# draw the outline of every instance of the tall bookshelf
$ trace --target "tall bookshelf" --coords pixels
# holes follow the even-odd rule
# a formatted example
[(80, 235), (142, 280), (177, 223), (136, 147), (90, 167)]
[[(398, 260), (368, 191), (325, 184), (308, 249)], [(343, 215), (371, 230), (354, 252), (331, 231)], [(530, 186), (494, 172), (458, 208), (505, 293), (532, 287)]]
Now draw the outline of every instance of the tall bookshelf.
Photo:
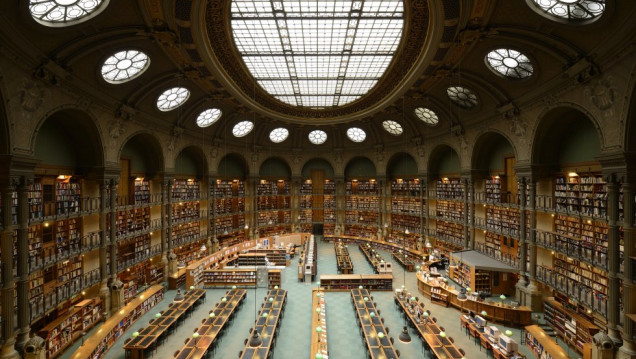
[(303, 180), (300, 187), (299, 198), (299, 221), (300, 227), (302, 232), (312, 232), (313, 214), (313, 210), (322, 210), (322, 205), (318, 200), (314, 201), (314, 187), (311, 179)]
[(425, 201), (422, 195), (424, 188), (418, 179), (394, 179), (391, 183), (391, 221), (392, 235), (386, 240), (401, 244), (405, 244), (410, 248), (416, 248), (418, 234), (422, 232), (421, 220), (422, 212), (426, 205)]
[(453, 222), (448, 222), (441, 220), (436, 220), (435, 235), (438, 239), (460, 245), (464, 242), (464, 226), (461, 224)]
[(323, 195), (324, 221), (324, 234), (329, 235), (333, 235), (335, 232), (335, 226), (337, 215), (336, 210), (337, 206), (336, 197), (336, 190), (335, 181), (326, 179), (324, 182)]
[(150, 184), (148, 180), (144, 178), (139, 177), (134, 180), (133, 185), (133, 189), (134, 205), (150, 204)]
[(172, 197), (173, 201), (192, 201), (197, 200), (201, 198), (200, 187), (200, 183), (198, 180), (191, 178), (187, 179), (175, 179), (172, 185)]
[(607, 268), (608, 250), (608, 240), (609, 228), (606, 222), (562, 215), (556, 215), (554, 218), (555, 245), (557, 249), (575, 257), (583, 259), (593, 264)]
[(261, 179), (257, 186), (257, 220), (260, 236), (267, 236), (287, 233), (291, 231), (291, 201), (289, 185), (289, 181), (283, 180), (271, 180)]
[(555, 179), (555, 187), (554, 191), (555, 199), (555, 208), (557, 212), (562, 212), (598, 218), (606, 218), (607, 214), (607, 185), (602, 176), (598, 175), (578, 175), (572, 173), (567, 176), (560, 176)]
[(593, 336), (601, 329), (588, 319), (576, 313), (572, 308), (572, 303), (567, 297), (549, 298), (544, 301), (544, 307), (545, 313), (544, 317), (548, 325), (555, 329), (557, 335), (567, 343), (575, 348), (580, 352), (583, 352), (585, 344), (593, 343)]
[(240, 241), (244, 240), (245, 214), (246, 210), (245, 201), (245, 181), (238, 179), (218, 179), (210, 184), (210, 198), (214, 198), (214, 201), (210, 201), (210, 209), (214, 214), (214, 220), (210, 225), (215, 231), (220, 247), (230, 246)]
[(487, 230), (492, 231), (514, 237), (518, 237), (520, 228), (520, 213), (518, 209), (488, 204), (486, 207), (486, 226)]
[(379, 222), (380, 200), (380, 190), (376, 180), (371, 179), (369, 180), (354, 180), (356, 179), (345, 182), (345, 234), (348, 235), (366, 237), (374, 237), (377, 233)]

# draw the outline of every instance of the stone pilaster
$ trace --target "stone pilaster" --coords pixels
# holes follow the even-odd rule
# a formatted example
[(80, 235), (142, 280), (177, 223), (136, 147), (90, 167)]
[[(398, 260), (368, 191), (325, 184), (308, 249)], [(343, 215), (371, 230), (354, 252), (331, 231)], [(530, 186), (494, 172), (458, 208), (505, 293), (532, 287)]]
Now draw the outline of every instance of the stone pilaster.
[(2, 186), (0, 194), (2, 199), (3, 213), (2, 220), (3, 228), (0, 237), (2, 252), (1, 256), (2, 262), (2, 288), (1, 297), (3, 312), (2, 331), (4, 342), (0, 351), (0, 359), (16, 359), (21, 357), (15, 349), (14, 314), (15, 299), (14, 294), (13, 257), (14, 227), (12, 221), (12, 195), (15, 189), (13, 183), (7, 183)]
[(99, 218), (100, 240), (99, 256), (101, 281), (99, 293), (103, 303), (103, 310), (102, 315), (105, 320), (110, 317), (111, 304), (110, 297), (110, 288), (108, 287), (109, 269), (107, 264), (107, 260), (109, 247), (109, 233), (107, 225), (107, 219), (109, 215), (108, 203), (109, 204), (108, 194), (110, 183), (106, 180), (102, 180), (100, 183), (100, 214)]
[(28, 276), (29, 272), (28, 263), (28, 218), (29, 214), (28, 201), (28, 193), (29, 187), (32, 183), (32, 178), (22, 177), (17, 188), (18, 203), (17, 214), (17, 221), (18, 225), (17, 236), (17, 251), (18, 255), (17, 262), (17, 274), (18, 278), (17, 285), (17, 291), (18, 327), (16, 345), (16, 350), (22, 354), (24, 346), (29, 339), (30, 327), (29, 289)]
[(624, 307), (623, 330), (623, 344), (619, 349), (616, 357), (622, 359), (632, 359), (636, 358), (636, 343), (633, 338), (633, 334), (635, 331), (634, 322), (626, 314), (636, 314), (636, 287), (633, 283), (635, 274), (631, 263), (636, 255), (635, 247), (636, 231), (632, 223), (634, 216), (634, 207), (632, 199), (634, 198), (635, 192), (634, 185), (628, 182), (623, 184), (623, 200), (624, 218), (623, 222), (624, 236), (624, 254), (625, 262), (623, 278), (623, 295), (622, 300)]
[(620, 262), (619, 253), (620, 252), (618, 235), (619, 229), (617, 221), (618, 219), (618, 198), (619, 200), (618, 186), (615, 176), (611, 175), (606, 178), (607, 186), (608, 234), (608, 299), (607, 308), (608, 306), (607, 320), (608, 336), (617, 344), (622, 342), (620, 333), (618, 326), (620, 311), (619, 305), (620, 303), (620, 285), (618, 275)]

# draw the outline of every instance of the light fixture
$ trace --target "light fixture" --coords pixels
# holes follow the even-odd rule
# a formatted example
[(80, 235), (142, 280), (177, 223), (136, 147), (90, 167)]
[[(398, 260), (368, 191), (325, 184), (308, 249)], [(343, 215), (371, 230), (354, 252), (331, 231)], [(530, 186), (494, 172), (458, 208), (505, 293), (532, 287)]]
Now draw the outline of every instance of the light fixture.
[(315, 329), (317, 333), (318, 331), (320, 333), (322, 330), (321, 326), (317, 326)]
[(221, 300), (222, 302), (226, 302), (227, 300), (226, 296), (225, 298), (224, 296)]
[(401, 343), (407, 344), (411, 342), (411, 337), (408, 331), (408, 330), (407, 326), (403, 326), (402, 332), (400, 334), (398, 338)]
[(267, 318), (268, 317), (268, 313), (266, 312), (265, 311), (262, 315), (262, 317)]
[(370, 314), (370, 318), (371, 316), (372, 318), (376, 316), (375, 312), (370, 312), (369, 316)]
[(513, 335), (513, 332), (510, 330), (506, 330), (505, 332), (506, 336), (510, 336), (509, 337)]
[(485, 310), (481, 311), (480, 315), (481, 314), (483, 316), (487, 316), (487, 313)]
[(444, 338), (446, 337), (446, 333), (443, 331), (442, 330), (439, 334), (440, 337)]
[(405, 233), (406, 235), (410, 234), (409, 230), (407, 229), (406, 228)]
[(136, 331), (132, 333), (132, 337), (135, 338), (139, 336), (141, 334), (137, 331)]
[(383, 332), (378, 332), (378, 334), (377, 334), (380, 339), (384, 338), (384, 336), (385, 336)]
[(229, 235), (229, 233), (227, 229), (225, 229), (223, 233), (224, 237), (225, 236)]
[(210, 318), (214, 318), (215, 316), (215, 312), (211, 312), (209, 315)]
[(156, 313), (155, 316), (155, 318), (160, 318), (161, 317), (161, 313)]
[(462, 301), (466, 301), (467, 299), (466, 292), (468, 291), (465, 288), (461, 287), (458, 295), (457, 296), (457, 300)]
[(568, 175), (568, 177), (577, 177), (578, 175), (578, 173), (576, 172), (569, 172)]
[(262, 344), (262, 340), (259, 335), (258, 332), (259, 331), (255, 328), (252, 333), (252, 335), (249, 341), (249, 346), (253, 348), (258, 347)]

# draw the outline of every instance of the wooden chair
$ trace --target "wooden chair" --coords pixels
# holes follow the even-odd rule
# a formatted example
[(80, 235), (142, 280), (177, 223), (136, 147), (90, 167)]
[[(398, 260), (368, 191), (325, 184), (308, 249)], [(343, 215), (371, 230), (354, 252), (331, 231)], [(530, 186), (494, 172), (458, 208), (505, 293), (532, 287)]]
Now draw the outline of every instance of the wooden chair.
[(441, 331), (445, 331), (445, 328), (443, 326), (439, 326), (439, 328)]
[(448, 337), (448, 340), (452, 343), (454, 343), (454, 339), (452, 337)]
[(241, 350), (238, 355), (238, 356), (240, 359), (243, 353), (243, 351)]
[(175, 359), (178, 355), (180, 351), (178, 350), (174, 352), (173, 357), (175, 357)]
[(398, 358), (401, 356), (400, 352), (397, 348), (395, 351), (395, 352)]
[(492, 350), (492, 346), (490, 342), (484, 336), (480, 336), (481, 347), (485, 348), (488, 352), (488, 350)]

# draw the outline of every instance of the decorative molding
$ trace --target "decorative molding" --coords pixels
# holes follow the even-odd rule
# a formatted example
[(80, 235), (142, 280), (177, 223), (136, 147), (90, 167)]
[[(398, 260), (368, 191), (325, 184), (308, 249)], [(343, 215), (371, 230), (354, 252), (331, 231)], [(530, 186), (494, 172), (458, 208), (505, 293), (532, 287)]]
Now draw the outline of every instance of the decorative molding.
[(22, 89), (20, 92), (20, 104), (22, 108), (26, 111), (30, 112), (34, 112), (38, 110), (48, 95), (49, 91), (37, 82), (30, 79), (24, 78), (22, 82)]

